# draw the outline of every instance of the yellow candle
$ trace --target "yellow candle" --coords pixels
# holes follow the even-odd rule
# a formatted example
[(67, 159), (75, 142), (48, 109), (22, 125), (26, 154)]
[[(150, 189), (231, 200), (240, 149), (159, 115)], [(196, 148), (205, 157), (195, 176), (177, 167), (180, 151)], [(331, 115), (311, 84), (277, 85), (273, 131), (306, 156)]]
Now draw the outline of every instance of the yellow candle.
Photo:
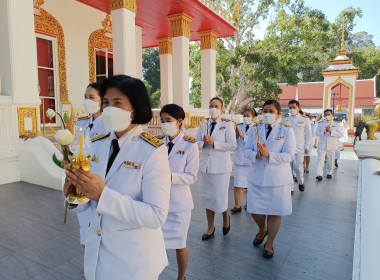
[(256, 127), (255, 132), (257, 143), (260, 143), (259, 140), (257, 129)]
[(57, 133), (56, 130), (53, 129), (50, 125), (49, 123), (49, 127), (53, 132), (55, 135)]
[(80, 136), (80, 142), (79, 155), (80, 161), (83, 156), (83, 133), (81, 133)]

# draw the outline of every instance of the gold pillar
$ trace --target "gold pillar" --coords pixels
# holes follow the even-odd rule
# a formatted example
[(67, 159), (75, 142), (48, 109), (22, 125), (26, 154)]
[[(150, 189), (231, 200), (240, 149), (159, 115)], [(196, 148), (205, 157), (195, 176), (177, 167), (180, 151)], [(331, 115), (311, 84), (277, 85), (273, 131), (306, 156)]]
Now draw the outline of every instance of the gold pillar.
[(192, 17), (182, 12), (177, 14), (169, 15), (168, 17), (171, 23), (171, 37), (176, 37), (183, 36), (189, 38), (190, 38), (191, 33), (190, 32), (190, 25), (192, 21)]
[(119, 9), (124, 8), (136, 13), (137, 11), (137, 7), (136, 0), (109, 0), (109, 7), (111, 11)]
[(218, 34), (215, 32), (211, 30), (207, 31), (205, 31), (199, 32), (201, 44), (201, 50), (210, 49), (217, 50), (217, 42)]
[(169, 37), (164, 37), (166, 38), (162, 38), (158, 39), (159, 45), (159, 55), (168, 54), (172, 55), (172, 39)]

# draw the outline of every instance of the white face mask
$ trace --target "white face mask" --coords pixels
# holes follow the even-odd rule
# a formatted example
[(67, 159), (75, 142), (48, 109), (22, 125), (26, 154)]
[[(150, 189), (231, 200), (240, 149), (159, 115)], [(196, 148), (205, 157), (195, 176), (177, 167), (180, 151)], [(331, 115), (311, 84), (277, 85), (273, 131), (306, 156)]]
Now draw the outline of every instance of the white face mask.
[(332, 120), (332, 116), (331, 115), (327, 115), (326, 117), (325, 115), (325, 119), (328, 121)]
[(112, 131), (118, 132), (123, 131), (127, 129), (131, 123), (131, 114), (133, 110), (132, 111), (128, 111), (115, 107), (106, 107), (103, 111), (103, 119), (104, 125), (107, 130)]
[(245, 117), (243, 118), (244, 120), (244, 124), (249, 125), (252, 123), (253, 119), (250, 117)]
[(166, 122), (161, 124), (162, 128), (164, 134), (171, 137), (175, 135), (178, 131), (177, 123), (175, 122)]
[(266, 113), (264, 113), (262, 114), (264, 123), (269, 124), (267, 125), (271, 125), (275, 123), (276, 121), (276, 114)]
[(260, 120), (258, 121), (263, 121), (263, 116), (262, 115), (258, 115), (257, 118)]
[(85, 99), (83, 103), (84, 108), (87, 113), (89, 114), (93, 114), (97, 113), (100, 109), (100, 103), (97, 102), (89, 99)]
[(221, 112), (219, 109), (215, 108), (210, 108), (209, 111), (210, 117), (215, 119), (216, 118), (220, 116)]
[(298, 114), (298, 110), (296, 109), (289, 109), (289, 114), (292, 116), (296, 116)]

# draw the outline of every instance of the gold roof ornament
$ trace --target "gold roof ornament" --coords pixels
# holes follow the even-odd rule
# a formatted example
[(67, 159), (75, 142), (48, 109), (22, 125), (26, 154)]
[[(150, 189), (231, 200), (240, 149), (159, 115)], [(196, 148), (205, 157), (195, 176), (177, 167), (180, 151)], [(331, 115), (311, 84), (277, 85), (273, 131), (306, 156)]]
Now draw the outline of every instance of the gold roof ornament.
[(343, 19), (342, 35), (341, 44), (341, 48), (339, 52), (339, 55), (346, 55), (346, 49), (344, 41), (346, 40), (344, 40), (345, 38), (345, 19)]
[(101, 22), (103, 27), (105, 37), (112, 38), (112, 19), (110, 14), (107, 14), (104, 20)]

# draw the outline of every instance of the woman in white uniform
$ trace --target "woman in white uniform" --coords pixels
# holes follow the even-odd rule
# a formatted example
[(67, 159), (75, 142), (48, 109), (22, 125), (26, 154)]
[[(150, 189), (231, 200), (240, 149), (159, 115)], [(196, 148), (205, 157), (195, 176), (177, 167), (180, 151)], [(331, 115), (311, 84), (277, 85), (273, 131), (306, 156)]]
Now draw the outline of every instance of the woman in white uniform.
[(171, 179), (168, 158), (168, 151), (162, 141), (142, 131), (140, 124), (146, 124), (151, 120), (152, 114), (149, 97), (143, 81), (123, 75), (117, 75), (103, 80), (101, 91), (103, 110), (103, 119), (105, 126), (111, 133), (105, 137), (100, 137), (92, 145), (91, 154), (96, 160), (91, 161), (91, 170), (86, 172), (81, 169), (75, 172), (67, 170), (64, 191), (66, 196), (69, 185), (73, 184), (87, 197), (91, 199), (89, 203), (82, 204), (71, 210), (79, 212), (91, 206), (92, 212), (91, 221), (87, 231), (84, 261), (84, 275), (87, 280), (95, 280), (110, 279), (114, 280), (135, 279), (157, 280), (159, 275), (168, 263), (161, 226), (166, 220), (169, 207)]
[(168, 149), (168, 153), (172, 183), (171, 187), (169, 211), (168, 217), (165, 223), (162, 227), (166, 249), (175, 249), (176, 253), (178, 268), (178, 280), (185, 280), (185, 274), (188, 262), (188, 252), (186, 245), (187, 235), (190, 223), (191, 216), (191, 212), (194, 207), (190, 186), (197, 181), (197, 175), (199, 168), (199, 153), (196, 139), (185, 135), (181, 129), (185, 116), (184, 110), (179, 106), (175, 104), (168, 104), (163, 107), (160, 112), (162, 127), (165, 137), (162, 139)]
[(214, 219), (215, 213), (223, 213), (223, 234), (227, 235), (230, 230), (230, 218), (228, 214), (228, 191), (230, 180), (230, 174), (232, 171), (232, 165), (230, 153), (237, 148), (234, 124), (230, 120), (222, 118), (223, 102), (220, 98), (215, 97), (210, 100), (209, 106), (210, 112), (210, 119), (205, 123), (201, 123), (197, 133), (198, 146), (201, 151), (200, 160), (199, 186), (200, 190), (200, 203), (202, 207), (206, 208), (206, 214), (208, 225), (207, 231), (202, 237), (203, 241), (210, 239), (215, 233)]
[[(85, 100), (84, 100), (83, 104), (85, 111), (90, 115), (86, 117), (79, 118), (76, 124), (77, 126), (81, 126), (90, 129), (90, 137), (95, 138), (96, 136), (108, 133), (104, 126), (101, 108), (100, 85), (99, 83), (92, 83), (87, 86), (86, 91), (84, 96)], [(77, 214), (80, 227), (80, 244), (84, 246), (86, 238), (86, 233), (91, 217), (91, 209), (89, 208), (88, 210), (78, 213)]]
[(296, 139), (292, 128), (287, 124), (281, 121), (281, 111), (280, 102), (273, 100), (267, 100), (263, 106), (263, 117), (264, 123), (257, 126), (249, 130), (245, 148), (245, 153), (254, 163), (248, 177), (248, 212), (251, 213), (254, 220), (260, 229), (253, 242), (254, 247), (260, 245), (263, 241), (266, 235), (268, 235), (267, 243), (264, 245), (263, 256), (270, 259), (274, 255), (273, 243), (281, 224), (281, 216), (291, 215), (292, 211), (291, 188), (293, 184), (293, 178), (290, 164), (294, 157), (296, 149)]
[(309, 115), (310, 121), (312, 132), (312, 140), (308, 149), (308, 153), (304, 155), (304, 171), (307, 173), (309, 173), (309, 168), (311, 157), (310, 159), (311, 155), (312, 149), (315, 142), (315, 135), (317, 126), (317, 122), (315, 116), (311, 117), (313, 116)]
[(244, 188), (248, 188), (247, 176), (250, 170), (251, 160), (245, 157), (244, 152), (245, 142), (248, 131), (254, 124), (253, 119), (256, 115), (256, 110), (247, 108), (243, 110), (242, 114), (244, 119), (244, 123), (236, 125), (236, 129), (237, 149), (235, 152), (234, 161), (234, 189), (235, 207), (231, 209), (231, 214), (241, 213), (241, 205), (243, 194)]

